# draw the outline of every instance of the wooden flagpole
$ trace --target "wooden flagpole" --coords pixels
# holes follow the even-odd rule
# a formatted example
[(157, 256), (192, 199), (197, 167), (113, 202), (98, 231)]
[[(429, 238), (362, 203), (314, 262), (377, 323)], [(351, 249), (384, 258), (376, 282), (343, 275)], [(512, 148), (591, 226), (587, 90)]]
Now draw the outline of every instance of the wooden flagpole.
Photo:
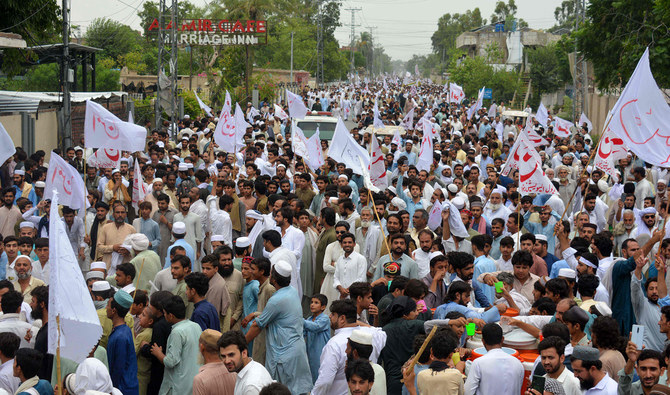
[[(423, 343), (419, 350), (415, 355), (411, 362), (406, 369), (410, 369), (413, 370), (416, 364), (437, 331), (438, 327), (436, 324), (431, 330), (426, 338)], [(404, 380), (400, 381), (404, 382)]]
[(61, 367), (60, 344), (61, 335), (60, 320), (60, 315), (57, 315), (56, 318), (57, 329), (58, 333), (56, 353), (56, 366), (57, 384), (58, 382), (57, 391), (57, 395), (62, 395), (62, 386)]

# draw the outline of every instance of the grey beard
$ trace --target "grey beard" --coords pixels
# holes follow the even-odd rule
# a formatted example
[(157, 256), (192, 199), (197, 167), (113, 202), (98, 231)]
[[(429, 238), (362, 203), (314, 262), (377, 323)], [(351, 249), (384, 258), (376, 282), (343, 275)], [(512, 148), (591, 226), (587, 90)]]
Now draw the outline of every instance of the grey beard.
[(108, 300), (99, 301), (97, 300), (93, 300), (96, 311), (107, 307)]
[(28, 272), (24, 273), (17, 273), (17, 276), (19, 280), (25, 280), (30, 278), (31, 276), (31, 272)]

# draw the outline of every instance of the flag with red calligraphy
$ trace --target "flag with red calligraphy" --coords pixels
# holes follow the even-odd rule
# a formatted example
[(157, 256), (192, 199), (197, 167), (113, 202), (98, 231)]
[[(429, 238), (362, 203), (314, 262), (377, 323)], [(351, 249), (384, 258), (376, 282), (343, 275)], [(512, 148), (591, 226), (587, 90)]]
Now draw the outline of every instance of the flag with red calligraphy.
[(519, 172), (519, 192), (521, 195), (536, 194), (558, 194), (557, 190), (542, 169), (542, 162), (540, 156), (525, 135), (521, 134), (519, 137), (520, 143), (517, 151), (519, 160), (518, 162)]
[(649, 50), (646, 49), (624, 90), (611, 112), (612, 116), (609, 127), (619, 138), (623, 140), (623, 144), (636, 154), (639, 158), (650, 164), (662, 167), (668, 167), (670, 162), (670, 109), (665, 101), (664, 94), (658, 87), (649, 66)]
[(451, 103), (455, 103), (460, 104), (465, 97), (465, 94), (462, 87), (454, 83), (450, 83), (449, 86), (449, 93), (450, 91), (449, 102)]
[(318, 130), (318, 126), (313, 136), (308, 139), (306, 144), (307, 152), (307, 156), (304, 158), (308, 166), (315, 172), (325, 163), (325, 159), (321, 144), (319, 128)]
[(377, 138), (373, 133), (371, 141), (371, 161), (368, 167), (372, 184), (381, 190), (388, 188), (388, 182), (386, 165), (384, 159), (384, 155), (378, 142)]
[(594, 161), (594, 166), (612, 177), (616, 183), (619, 179), (619, 174), (615, 167), (617, 161), (627, 157), (628, 152), (623, 140), (614, 134), (608, 126), (608, 128), (600, 139)]
[(100, 148), (92, 155), (87, 159), (87, 165), (91, 167), (106, 169), (107, 168), (118, 168), (120, 163), (121, 155), (121, 151), (116, 149)]
[(555, 125), (553, 131), (556, 136), (562, 138), (570, 137), (571, 133), (570, 129), (574, 126), (574, 123), (563, 119), (559, 117), (555, 117)]
[(51, 152), (50, 160), (46, 178), (46, 182), (43, 199), (52, 199), (53, 191), (56, 190), (59, 195), (59, 203), (79, 211), (78, 215), (83, 217), (87, 202), (87, 194), (85, 185), (83, 180), (76, 169), (68, 163), (55, 152)]
[(214, 132), (214, 141), (222, 150), (228, 153), (235, 153), (236, 143), (236, 126), (235, 121), (231, 113), (232, 105), (230, 94), (226, 91), (226, 94), (223, 108), (220, 114), (219, 119)]
[(467, 110), (467, 118), (468, 120), (472, 119), (473, 115), (477, 113), (482, 107), (483, 105), (483, 99), (485, 88), (486, 87), (482, 87), (478, 94), (478, 98), (476, 102)]
[(288, 115), (279, 105), (275, 104), (274, 104), (274, 116), (279, 118), (283, 121), (290, 117)]
[(423, 133), (420, 150), (417, 161), (416, 165), (417, 171), (426, 170), (424, 171), (431, 172), (431, 165), (433, 164), (434, 156), (433, 152), (434, 152), (432, 137), (432, 125), (428, 122), (424, 122)]
[[(89, 148), (113, 148), (132, 152), (145, 151), (147, 130), (142, 126), (122, 120), (99, 104), (90, 100), (86, 100), (86, 105), (84, 131), (85, 146)], [(66, 198), (61, 196), (61, 201)]]

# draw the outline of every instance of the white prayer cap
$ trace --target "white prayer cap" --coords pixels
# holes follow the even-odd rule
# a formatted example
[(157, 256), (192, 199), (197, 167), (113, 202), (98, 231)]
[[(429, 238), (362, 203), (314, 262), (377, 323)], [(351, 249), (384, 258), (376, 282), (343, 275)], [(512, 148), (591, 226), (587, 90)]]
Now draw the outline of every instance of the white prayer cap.
[(94, 279), (98, 279), (103, 280), (104, 278), (104, 276), (102, 272), (98, 271), (90, 271), (86, 273), (86, 280)]
[(121, 161), (119, 162), (128, 163), (131, 161), (128, 158), (123, 157), (119, 160)]
[(542, 234), (535, 234), (535, 236), (536, 240), (545, 241), (545, 242), (548, 241), (547, 238), (547, 236)]
[(83, 151), (83, 149), (79, 146), (75, 146), (74, 148), (75, 152), (78, 151)]
[(107, 270), (107, 267), (105, 262), (99, 261), (95, 261), (90, 264), (90, 270), (99, 269)]
[(388, 189), (389, 190), (395, 195), (397, 195), (397, 188), (393, 186), (389, 186)]
[(371, 334), (362, 330), (358, 329), (352, 332), (349, 338), (351, 341), (359, 344), (368, 345), (372, 346), (372, 342), (373, 338)]
[(237, 247), (244, 248), (250, 246), (250, 239), (247, 237), (239, 237), (235, 242), (235, 246)]
[(612, 311), (609, 306), (605, 303), (601, 302), (596, 302), (596, 304), (594, 305), (596, 309), (601, 315), (606, 316), (610, 316), (612, 315)]
[(123, 243), (131, 246), (133, 250), (138, 251), (144, 251), (148, 249), (149, 245), (149, 241), (148, 237), (144, 234), (140, 233), (135, 233), (127, 236), (126, 237)]
[(667, 185), (667, 181), (665, 179), (661, 178), (659, 180), (658, 178), (657, 184), (661, 184), (661, 183), (665, 185)]
[(188, 171), (188, 167), (187, 167), (186, 163), (180, 163), (178, 167), (178, 171)]
[(163, 183), (163, 182), (162, 178), (154, 178), (153, 182), (151, 183), (154, 184), (157, 182), (159, 182)]
[(455, 131), (454, 130), (453, 135), (457, 137), (462, 137), (462, 133), (459, 131)]
[(171, 158), (175, 160), (180, 161), (180, 157), (176, 155), (172, 155)]
[(92, 284), (92, 291), (98, 292), (101, 291), (106, 291), (111, 289), (109, 282), (105, 281), (97, 281)]
[(45, 182), (41, 181), (36, 181), (34, 186), (36, 187), (34, 188), (45, 188)]
[(113, 384), (108, 370), (102, 362), (95, 358), (87, 358), (76, 368), (76, 373), (67, 375), (65, 379), (65, 386), (69, 393), (74, 394), (84, 394), (90, 391), (97, 391), (108, 394), (114, 390)]
[(257, 210), (247, 210), (245, 214), (246, 217), (258, 220), (261, 220), (263, 217), (261, 213)]
[(407, 208), (407, 204), (406, 203), (404, 200), (397, 197), (394, 197), (391, 201), (390, 203), (394, 206), (398, 208), (399, 210), (403, 210)]
[(14, 174), (17, 175), (25, 175), (25, 171), (22, 169), (16, 169), (18, 170), (14, 170)]
[(164, 148), (165, 146), (165, 144), (161, 141), (159, 141), (155, 144), (159, 147)]
[(184, 119), (190, 119), (190, 115), (186, 114), (184, 115)]
[(452, 183), (447, 186), (447, 190), (452, 193), (454, 194), (458, 193), (458, 187), (457, 185)]
[(211, 242), (224, 242), (224, 238), (223, 235), (212, 235), (211, 238)]
[(576, 278), (576, 274), (575, 270), (567, 268), (563, 268), (559, 270), (558, 277), (562, 277), (571, 279), (575, 279)]
[(120, 172), (120, 170), (118, 169), (113, 169), (112, 171), (112, 175), (113, 175)]
[(330, 197), (328, 201), (331, 204), (337, 203), (338, 199), (337, 197)]
[(345, 174), (340, 174), (338, 177), (338, 179), (343, 178), (347, 180), (348, 180), (348, 176)]
[[(607, 192), (609, 188), (607, 183), (605, 180), (601, 179), (600, 179), (597, 184), (598, 188), (601, 192)], [(659, 182), (661, 181), (660, 179)]]
[(35, 226), (34, 223), (33, 223), (29, 221), (24, 221), (20, 223), (19, 228), (33, 228), (34, 230)]
[(194, 167), (193, 163), (188, 162), (184, 163), (186, 164), (187, 169), (192, 169)]
[(278, 261), (274, 266), (275, 271), (280, 275), (283, 277), (290, 277), (290, 276), (292, 272), (292, 268), (291, 264), (285, 261)]
[(465, 201), (462, 197), (458, 196), (455, 196), (451, 201), (452, 204), (459, 210), (463, 209), (465, 206)]
[(174, 223), (172, 229), (172, 233), (175, 234), (181, 235), (186, 233), (186, 227), (184, 222), (179, 221)]

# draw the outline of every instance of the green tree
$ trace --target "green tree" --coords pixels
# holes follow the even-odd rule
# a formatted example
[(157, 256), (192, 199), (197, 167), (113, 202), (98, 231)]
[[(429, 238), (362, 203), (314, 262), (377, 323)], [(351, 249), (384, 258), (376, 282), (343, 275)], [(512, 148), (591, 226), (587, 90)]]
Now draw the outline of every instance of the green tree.
[(510, 31), (514, 30), (515, 23), (517, 24), (516, 28), (523, 28), (528, 27), (528, 23), (522, 19), (516, 17), (517, 7), (514, 0), (508, 0), (508, 4), (503, 1), (498, 1), (495, 8), (493, 13), (490, 18), (492, 23), (504, 22), (505, 26), (505, 31)]
[(480, 8), (474, 8), (473, 10), (469, 10), (462, 14), (457, 13), (453, 14), (447, 13), (440, 17), (438, 21), (438, 27), (431, 37), (433, 51), (441, 56), (443, 62), (449, 63), (450, 59), (448, 56), (451, 50), (455, 48), (455, 44), (457, 36), (465, 32), (476, 28), (486, 24), (486, 19), (482, 19)]
[(140, 49), (140, 42), (141, 38), (138, 32), (134, 31), (130, 27), (119, 22), (104, 18), (96, 18), (87, 29), (84, 39), (87, 45), (102, 49), (102, 56), (112, 58), (119, 66), (122, 56), (130, 52)]
[(554, 32), (564, 30), (572, 31), (575, 26), (575, 20), (577, 11), (581, 9), (580, 8), (581, 0), (564, 0), (559, 7), (555, 7), (554, 16), (556, 20), (556, 25), (552, 27), (549, 31)]
[[(61, 11), (57, 0), (1, 0), (0, 5), (0, 31), (20, 34), (29, 46), (55, 42), (59, 41), (61, 28), (59, 15)], [(15, 75), (21, 72), (27, 59), (25, 51), (18, 49), (3, 49), (2, 54), (1, 70), (10, 75)], [(34, 56), (30, 56), (31, 60), (35, 60)]]
[(670, 1), (664, 0), (591, 0), (586, 11), (586, 21), (575, 34), (579, 49), (592, 64), (596, 82), (599, 89), (604, 90), (625, 85), (646, 47), (650, 49), (650, 65), (655, 78), (660, 87), (670, 87), (670, 74), (666, 72), (670, 67), (670, 30), (667, 25), (670, 18)]

